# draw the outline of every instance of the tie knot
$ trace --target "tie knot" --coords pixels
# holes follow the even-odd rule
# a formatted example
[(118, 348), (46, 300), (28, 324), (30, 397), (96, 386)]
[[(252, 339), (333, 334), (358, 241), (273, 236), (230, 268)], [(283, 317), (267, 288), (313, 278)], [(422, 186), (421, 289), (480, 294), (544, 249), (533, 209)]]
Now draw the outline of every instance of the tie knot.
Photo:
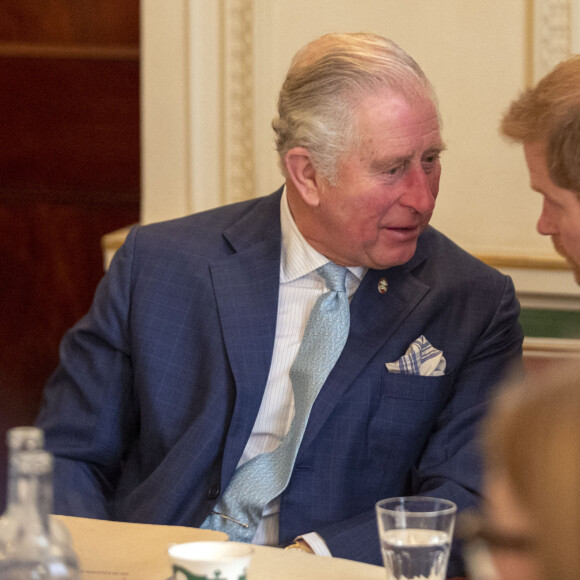
[(316, 270), (322, 276), (330, 290), (330, 291), (341, 292), (346, 292), (346, 287), (345, 283), (347, 268), (336, 264), (332, 262), (329, 262)]

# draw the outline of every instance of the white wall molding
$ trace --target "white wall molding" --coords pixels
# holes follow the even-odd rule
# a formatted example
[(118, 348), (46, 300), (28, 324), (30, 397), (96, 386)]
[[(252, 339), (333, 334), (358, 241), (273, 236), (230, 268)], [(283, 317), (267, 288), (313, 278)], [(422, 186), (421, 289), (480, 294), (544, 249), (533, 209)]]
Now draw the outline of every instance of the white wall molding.
[(580, 0), (572, 0), (571, 7), (570, 17), (571, 25), (571, 52), (574, 54), (580, 54)]
[(225, 0), (224, 23), (224, 129), (224, 160), (223, 175), (224, 189), (222, 199), (224, 203), (241, 201), (255, 196), (254, 107), (254, 76), (253, 72), (254, 52), (253, 0)]
[(570, 55), (572, 48), (572, 2), (577, 0), (534, 0), (534, 82), (538, 81), (550, 71), (557, 64)]
[(221, 30), (223, 15), (223, 6), (221, 1), (193, 0), (183, 0), (188, 6), (188, 17), (186, 24), (188, 31), (187, 43), (184, 47), (188, 63), (187, 76), (184, 80), (189, 98), (187, 116), (184, 122), (188, 122), (189, 183), (184, 193), (189, 209), (188, 213), (195, 213), (223, 204), (223, 105), (221, 97), (223, 90), (222, 66), (223, 54), (223, 41)]
[(539, 269), (510, 267), (512, 268), (498, 268), (505, 274), (511, 277), (515, 285), (518, 298), (522, 307), (527, 308), (555, 310), (565, 310), (580, 311), (580, 288), (574, 279), (573, 273), (569, 270)]
[(189, 25), (187, 0), (168, 0), (162, 3), (155, 0), (141, 0), (141, 133), (142, 181), (141, 222), (147, 223), (187, 214), (192, 210), (187, 193), (190, 187), (190, 136), (189, 99), (187, 79), (189, 74), (188, 63)]
[(143, 189), (142, 222), (147, 223), (173, 218), (255, 196), (254, 107), (253, 65), (254, 51), (253, 0), (167, 0), (162, 3), (155, 0), (142, 0), (142, 113)]

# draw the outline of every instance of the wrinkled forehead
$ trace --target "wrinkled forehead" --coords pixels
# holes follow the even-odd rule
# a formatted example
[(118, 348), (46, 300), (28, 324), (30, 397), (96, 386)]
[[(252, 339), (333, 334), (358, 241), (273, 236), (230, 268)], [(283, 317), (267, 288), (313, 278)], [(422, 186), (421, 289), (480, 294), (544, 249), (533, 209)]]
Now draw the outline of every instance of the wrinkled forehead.
[(371, 90), (361, 90), (358, 92), (354, 91), (346, 97), (350, 106), (355, 113), (355, 122), (358, 114), (364, 107), (366, 103), (374, 101), (378, 102), (383, 101), (387, 110), (391, 104), (403, 102), (407, 104), (410, 110), (421, 111), (432, 110), (436, 118), (439, 129), (441, 129), (442, 121), (436, 96), (429, 86), (426, 86), (419, 83), (415, 83), (403, 86), (392, 86), (388, 84)]
[(389, 132), (412, 134), (417, 132), (431, 134), (431, 137), (441, 140), (439, 112), (435, 103), (430, 97), (428, 93), (416, 94), (411, 96), (387, 89), (387, 90), (358, 99), (352, 106), (355, 128), (361, 139), (364, 133), (383, 134), (386, 138)]

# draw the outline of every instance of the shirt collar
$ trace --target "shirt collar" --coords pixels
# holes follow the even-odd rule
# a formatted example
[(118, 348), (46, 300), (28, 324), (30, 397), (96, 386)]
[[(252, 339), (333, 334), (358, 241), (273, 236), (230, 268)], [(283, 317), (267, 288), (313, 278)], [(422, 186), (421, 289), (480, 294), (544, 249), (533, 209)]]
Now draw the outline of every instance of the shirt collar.
[[(289, 207), (286, 188), (284, 187), (280, 205), (280, 210), (282, 245), (280, 277), (280, 283), (290, 282), (306, 275), (329, 262), (328, 258), (317, 251), (304, 239), (294, 220)], [(360, 282), (367, 271), (366, 267), (353, 267), (347, 268)]]

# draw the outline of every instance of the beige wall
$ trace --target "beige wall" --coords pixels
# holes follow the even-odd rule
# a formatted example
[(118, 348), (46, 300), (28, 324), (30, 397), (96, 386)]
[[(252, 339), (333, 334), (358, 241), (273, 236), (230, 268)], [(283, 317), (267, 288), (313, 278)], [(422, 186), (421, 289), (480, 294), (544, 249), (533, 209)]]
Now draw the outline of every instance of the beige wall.
[[(282, 183), (274, 154), (270, 122), (274, 114), (276, 95), (292, 56), (301, 45), (327, 31), (372, 31), (391, 37), (418, 60), (437, 89), (444, 124), (443, 133), (449, 150), (444, 154), (440, 196), (432, 223), (470, 251), (480, 255), (506, 256), (510, 259), (556, 259), (549, 241), (535, 234), (535, 223), (540, 210), (540, 197), (530, 191), (521, 148), (504, 142), (497, 133), (498, 120), (510, 101), (527, 85), (573, 49), (578, 50), (577, 0), (489, 0), (480, 3), (461, 0), (295, 0), (288, 2), (273, 0), (142, 0), (143, 110), (143, 193), (142, 220), (146, 223), (182, 215), (251, 196), (267, 194)], [(564, 293), (575, 292), (575, 286), (564, 283)]]

